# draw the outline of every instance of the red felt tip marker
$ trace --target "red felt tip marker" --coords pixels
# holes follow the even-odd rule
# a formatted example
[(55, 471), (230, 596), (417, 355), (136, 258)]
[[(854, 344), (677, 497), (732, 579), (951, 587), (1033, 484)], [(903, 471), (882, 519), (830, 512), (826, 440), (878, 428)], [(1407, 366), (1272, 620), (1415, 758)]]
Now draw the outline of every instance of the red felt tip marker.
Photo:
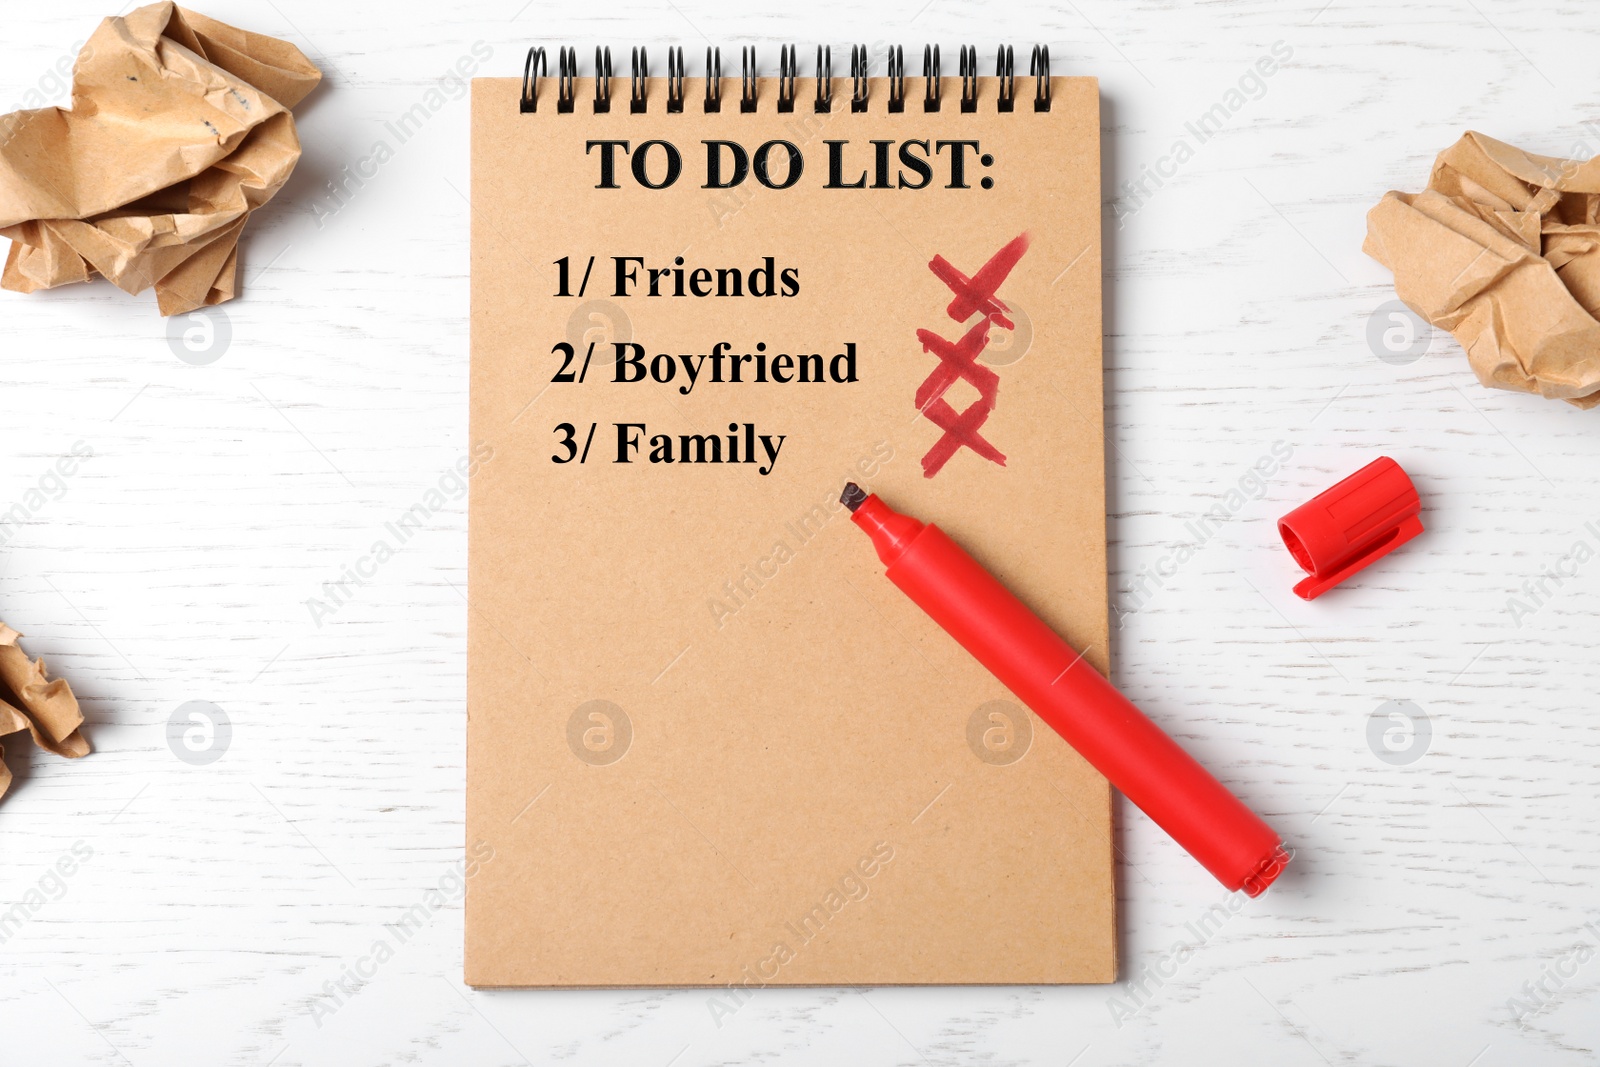
[(1290, 854), (1277, 835), (968, 554), (937, 527), (898, 513), (851, 482), (841, 498), (856, 524), (870, 535), (889, 579), (1229, 890), (1244, 890), (1251, 898), (1262, 894), (1289, 862)]

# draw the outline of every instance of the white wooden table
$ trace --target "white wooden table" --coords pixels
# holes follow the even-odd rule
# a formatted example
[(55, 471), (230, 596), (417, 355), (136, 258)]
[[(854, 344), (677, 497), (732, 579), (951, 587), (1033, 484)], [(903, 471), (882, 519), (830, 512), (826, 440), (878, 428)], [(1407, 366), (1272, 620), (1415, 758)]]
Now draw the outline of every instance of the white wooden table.
[[(23, 525), (0, 527), (0, 611), (81, 695), (95, 754), (71, 763), (8, 743), (17, 781), (0, 808), (0, 904), (44, 899), (0, 945), (0, 1062), (8, 1064), (813, 1064), (1588, 1064), (1600, 1057), (1600, 829), (1596, 562), (1562, 563), (1578, 542), (1600, 551), (1600, 413), (1478, 387), (1449, 336), (1369, 345), (1369, 325), (1393, 296), (1387, 272), (1360, 252), (1365, 212), (1387, 188), (1420, 189), (1434, 155), (1469, 127), (1550, 154), (1600, 152), (1600, 10), (1508, 0), (1176, 4), (923, 2), (710, 5), (699, 0), (545, 4), (217, 0), (207, 14), (295, 41), (329, 73), (299, 117), (306, 154), (291, 183), (246, 234), (244, 299), (225, 305), (208, 363), (169, 338), (152, 302), (97, 283), (28, 297), (0, 293), (0, 512), (44, 483), (47, 500)], [(1209, 877), (1136, 811), (1120, 806), (1123, 981), (1115, 987), (765, 990), (719, 1029), (702, 991), (474, 992), (460, 983), (465, 549), (464, 501), (456, 498), (332, 616), (314, 621), (307, 605), (466, 450), (468, 110), (463, 88), (439, 81), (479, 43), (485, 75), (518, 74), (527, 44), (681, 43), (700, 56), (706, 34), (727, 48), (754, 42), (774, 68), (779, 42), (942, 44), (951, 71), (957, 43), (1049, 43), (1057, 72), (1098, 74), (1104, 96), (1107, 393), (1116, 676), (1129, 693), (1292, 840), (1298, 859), (1272, 893), (1234, 912)], [(1298, 574), (1275, 535), (1276, 517), (1381, 453), (1404, 463), (1424, 496), (1426, 535), (1339, 592), (1305, 605), (1288, 592)], [(50, 74), (109, 5), (9, 4), (0, 18), (0, 105), (65, 94)], [(425, 126), (340, 204), (328, 190), (433, 85), (444, 94)], [(441, 887), (447, 904), (356, 987), (355, 968), (409, 907)], [(229, 724), (190, 738), (217, 758), (202, 764), (167, 725), (192, 700), (219, 708)], [(1568, 571), (1530, 615), (1508, 604), (1554, 567)], [(1204, 538), (1186, 525), (1238, 489), (1243, 500)], [(1370, 718), (1391, 700), (1405, 703), (1387, 743), (1369, 740)], [(1230, 99), (1227, 122), (1201, 143), (1185, 124)], [(48, 472), (76, 446), (93, 452), (59, 488)], [(1258, 483), (1249, 472), (1275, 446), (1289, 457)], [(1251, 80), (1276, 48), (1282, 69)]]

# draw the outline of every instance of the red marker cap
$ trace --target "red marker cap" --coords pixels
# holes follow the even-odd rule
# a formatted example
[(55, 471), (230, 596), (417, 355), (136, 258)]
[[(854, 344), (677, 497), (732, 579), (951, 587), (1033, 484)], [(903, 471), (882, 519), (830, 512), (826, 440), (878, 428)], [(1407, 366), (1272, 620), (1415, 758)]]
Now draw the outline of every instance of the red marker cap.
[(1279, 533), (1295, 561), (1310, 575), (1294, 587), (1295, 594), (1308, 601), (1339, 584), (1424, 531), (1419, 517), (1420, 500), (1413, 484), (1401, 466), (1386, 456), (1373, 462), (1279, 519)]

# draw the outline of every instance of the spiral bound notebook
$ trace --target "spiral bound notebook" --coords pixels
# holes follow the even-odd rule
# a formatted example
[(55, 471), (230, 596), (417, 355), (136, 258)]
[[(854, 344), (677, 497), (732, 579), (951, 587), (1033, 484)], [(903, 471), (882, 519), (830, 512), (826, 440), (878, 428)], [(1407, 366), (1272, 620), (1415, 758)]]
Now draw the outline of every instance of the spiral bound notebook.
[(702, 986), (720, 1024), (761, 985), (1111, 982), (1116, 963), (1110, 791), (1102, 778), (896, 590), (837, 500), (850, 479), (952, 534), (1104, 672), (1108, 664), (1101, 358), (1099, 103), (1094, 78), (1050, 76), (1042, 48), (1019, 75), (1010, 48), (984, 58), (961, 48), (957, 75), (940, 77), (936, 50), (925, 50), (923, 77), (908, 76), (902, 52), (851, 51), (849, 67), (784, 48), (772, 78), (747, 48), (725, 76), (710, 51), (706, 77), (687, 78), (681, 49), (667, 50), (665, 78), (653, 77), (643, 48), (614, 76), (605, 49), (582, 77), (574, 50), (530, 53), (524, 77), (474, 81), (472, 109), (472, 360), (467, 842), (466, 981), (479, 986)]

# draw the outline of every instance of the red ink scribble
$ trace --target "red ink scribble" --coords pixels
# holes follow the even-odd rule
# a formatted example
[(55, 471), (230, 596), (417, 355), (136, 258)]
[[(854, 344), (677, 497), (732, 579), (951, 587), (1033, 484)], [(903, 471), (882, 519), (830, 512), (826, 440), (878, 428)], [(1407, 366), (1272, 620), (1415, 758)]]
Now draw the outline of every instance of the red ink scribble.
[(929, 330), (917, 330), (917, 336), (925, 352), (933, 352), (941, 360), (915, 394), (917, 408), (922, 409), (932, 400), (942, 396), (946, 389), (958, 379), (966, 379), (991, 405), (998, 389), (998, 376), (993, 370), (977, 363), (976, 358), (986, 349), (989, 320), (985, 319), (975, 324), (961, 340), (953, 344)]
[(971, 279), (964, 275), (941, 256), (937, 254), (929, 265), (931, 271), (943, 281), (956, 295), (947, 308), (948, 316), (957, 322), (965, 322), (976, 311), (1005, 328), (1011, 329), (1015, 326), (1004, 314), (1010, 309), (994, 295), (1029, 246), (1029, 235), (1024, 232), (997, 252)]
[[(976, 361), (986, 347), (990, 323), (1013, 329), (1013, 324), (1006, 314), (1009, 309), (995, 295), (1027, 248), (1030, 240), (1025, 232), (1004, 246), (970, 279), (937, 254), (928, 266), (956, 295), (946, 310), (951, 318), (963, 323), (976, 311), (984, 316), (956, 343), (928, 330), (916, 331), (924, 350), (938, 356), (939, 362), (915, 393), (916, 408), (945, 432), (921, 460), (925, 477), (932, 478), (962, 446), (1003, 467), (1007, 457), (978, 432), (997, 404), (999, 375)], [(978, 391), (980, 397), (959, 414), (942, 396), (957, 380), (965, 380)]]
[[(925, 477), (932, 477), (963, 445), (998, 464), (1005, 465), (1005, 456), (977, 431), (995, 407), (1000, 379), (993, 370), (976, 362), (977, 357), (987, 347), (989, 320), (985, 318), (977, 322), (959, 342), (952, 343), (929, 330), (918, 330), (917, 335), (925, 352), (932, 352), (941, 360), (916, 392), (915, 401), (919, 410), (946, 433), (922, 459)], [(964, 379), (979, 392), (979, 399), (958, 414), (943, 397), (943, 392), (958, 379)]]

